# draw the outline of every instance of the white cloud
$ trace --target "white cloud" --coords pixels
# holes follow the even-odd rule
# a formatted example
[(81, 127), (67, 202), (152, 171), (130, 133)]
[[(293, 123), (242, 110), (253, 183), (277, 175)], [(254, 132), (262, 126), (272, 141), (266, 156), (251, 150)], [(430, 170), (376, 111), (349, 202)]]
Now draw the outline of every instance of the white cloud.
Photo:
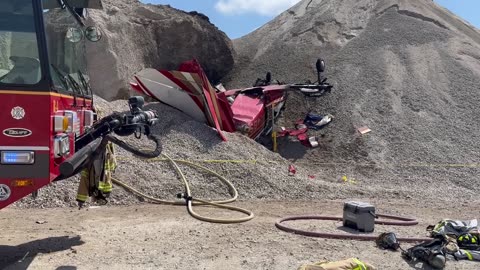
[(215, 7), (219, 12), (230, 15), (238, 14), (251, 13), (256, 13), (262, 15), (268, 16), (277, 15), (282, 12), (286, 10), (300, 1), (301, 0), (221, 0), (216, 3)]

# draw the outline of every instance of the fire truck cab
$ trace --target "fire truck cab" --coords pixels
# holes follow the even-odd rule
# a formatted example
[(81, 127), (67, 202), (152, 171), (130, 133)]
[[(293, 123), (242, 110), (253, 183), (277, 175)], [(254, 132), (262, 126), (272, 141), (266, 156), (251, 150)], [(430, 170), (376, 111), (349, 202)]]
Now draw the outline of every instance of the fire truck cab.
[(102, 9), (101, 0), (0, 0), (0, 158), (0, 209), (34, 192), (53, 181), (68, 177), (60, 173), (59, 166), (76, 152), (75, 140), (94, 124), (95, 116), (92, 100), (93, 96), (87, 73), (86, 54), (86, 41), (100, 41), (101, 33), (96, 27), (87, 27), (84, 22), (90, 8)]

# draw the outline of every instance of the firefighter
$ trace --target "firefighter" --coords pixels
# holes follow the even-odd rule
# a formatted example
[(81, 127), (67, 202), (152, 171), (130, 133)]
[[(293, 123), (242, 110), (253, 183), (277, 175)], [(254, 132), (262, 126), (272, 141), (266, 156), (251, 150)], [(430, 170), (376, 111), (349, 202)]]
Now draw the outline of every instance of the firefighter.
[[(113, 187), (112, 182), (112, 175), (115, 171), (117, 164), (115, 156), (115, 151), (113, 143), (109, 142), (106, 145), (104, 152), (94, 158), (81, 173), (81, 177), (76, 199), (79, 207), (81, 209), (89, 197), (93, 196), (94, 200), (102, 204), (107, 203), (107, 198), (109, 197)], [(96, 107), (95, 110), (99, 118), (101, 117), (101, 111)]]

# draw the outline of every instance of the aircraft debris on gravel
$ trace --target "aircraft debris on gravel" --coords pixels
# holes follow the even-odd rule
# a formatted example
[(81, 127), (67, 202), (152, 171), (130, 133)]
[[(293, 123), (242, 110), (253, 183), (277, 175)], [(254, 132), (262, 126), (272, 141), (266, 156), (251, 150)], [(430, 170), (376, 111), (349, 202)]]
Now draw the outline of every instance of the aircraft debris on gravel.
[(131, 83), (132, 88), (139, 92), (178, 109), (195, 119), (208, 124), (217, 130), (222, 139), (227, 140), (221, 131), (240, 132), (253, 139), (257, 139), (263, 135), (269, 135), (273, 131), (276, 121), (285, 107), (289, 92), (293, 91), (300, 92), (307, 98), (317, 98), (329, 93), (333, 87), (321, 74), (325, 71), (325, 61), (317, 59), (316, 66), (318, 78), (316, 83), (296, 84), (287, 84), (272, 80), (271, 72), (267, 73), (265, 79), (257, 79), (253, 86), (241, 89), (226, 90), (220, 85), (216, 87), (212, 86), (199, 63), (195, 59), (181, 64), (177, 70), (159, 70), (148, 68), (137, 73)]

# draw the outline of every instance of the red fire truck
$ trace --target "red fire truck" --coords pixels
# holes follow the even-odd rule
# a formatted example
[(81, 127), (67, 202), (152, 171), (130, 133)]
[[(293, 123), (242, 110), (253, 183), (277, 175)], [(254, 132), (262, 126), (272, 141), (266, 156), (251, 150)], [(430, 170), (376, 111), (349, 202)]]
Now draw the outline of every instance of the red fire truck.
[(88, 14), (88, 9), (102, 9), (101, 0), (0, 0), (0, 106), (1, 110), (0, 121), (0, 209), (34, 192), (53, 181), (65, 179), (79, 172), (85, 165), (93, 153), (98, 150), (109, 133), (115, 132), (121, 135), (128, 135), (139, 131), (139, 124), (146, 125), (153, 124), (156, 117), (155, 112), (142, 112), (143, 99), (135, 97), (130, 100), (131, 114), (108, 117), (102, 121), (97, 121), (93, 106), (93, 95), (86, 70), (86, 42), (100, 40), (102, 34), (96, 27), (87, 27), (84, 22)]

